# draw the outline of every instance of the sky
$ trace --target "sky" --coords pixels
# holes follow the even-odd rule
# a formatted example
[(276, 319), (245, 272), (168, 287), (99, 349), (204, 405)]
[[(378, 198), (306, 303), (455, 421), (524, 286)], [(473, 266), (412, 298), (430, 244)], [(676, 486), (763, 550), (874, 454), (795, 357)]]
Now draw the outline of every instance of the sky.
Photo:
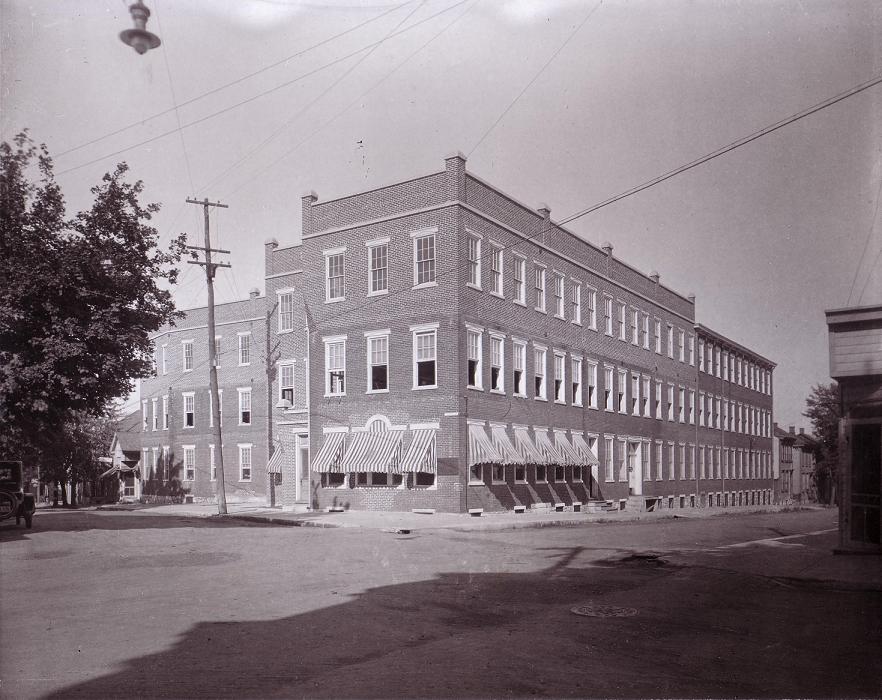
[[(139, 56), (117, 37), (133, 24), (124, 0), (0, 0), (0, 139), (7, 141), (24, 128), (50, 149), (70, 213), (90, 206), (89, 189), (121, 159), (145, 185), (145, 199), (164, 205), (154, 222), (164, 244), (180, 231), (202, 244), (202, 208), (184, 203), (187, 197), (207, 197), (230, 207), (212, 210), (213, 246), (231, 250), (232, 269), (218, 271), (217, 302), (243, 298), (255, 287), (263, 291), (263, 242), (296, 243), (300, 236), (300, 195), (311, 190), (325, 200), (438, 171), (449, 153), (463, 151), (470, 171), (527, 205), (549, 204), (553, 220), (561, 220), (882, 74), (882, 3), (867, 1), (559, 0), (313, 0), (149, 0), (149, 29), (161, 37), (162, 47)], [(695, 293), (697, 320), (776, 362), (774, 412), (778, 424), (810, 427), (802, 413), (812, 385), (830, 381), (824, 309), (882, 303), (882, 85), (878, 85), (671, 179), (574, 221), (567, 227), (593, 244), (613, 243), (615, 255), (644, 272), (658, 270), (663, 283), (684, 294)], [(205, 281), (198, 266), (187, 266), (174, 293), (180, 309), (205, 304)]]

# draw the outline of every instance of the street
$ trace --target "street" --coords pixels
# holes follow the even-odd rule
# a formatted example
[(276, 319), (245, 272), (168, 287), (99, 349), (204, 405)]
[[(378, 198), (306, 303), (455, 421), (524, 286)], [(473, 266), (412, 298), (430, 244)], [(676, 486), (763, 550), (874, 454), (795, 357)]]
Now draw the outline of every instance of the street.
[(404, 535), (374, 530), (283, 527), (223, 520), (90, 511), (64, 512), (41, 510), (30, 531), (5, 524), (0, 529), (2, 642), (0, 656), (3, 697), (512, 697), (530, 696), (569, 697), (882, 696), (882, 596), (877, 582), (840, 584), (814, 575), (812, 566), (879, 566), (878, 557), (851, 563), (829, 553), (835, 542), (836, 511), (822, 510), (485, 532), (426, 530)]

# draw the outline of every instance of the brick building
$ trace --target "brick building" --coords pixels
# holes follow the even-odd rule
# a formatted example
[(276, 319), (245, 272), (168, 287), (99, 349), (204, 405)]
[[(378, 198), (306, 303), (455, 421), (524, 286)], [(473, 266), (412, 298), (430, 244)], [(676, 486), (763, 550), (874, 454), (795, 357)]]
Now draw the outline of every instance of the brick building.
[(746, 505), (772, 502), (772, 362), (695, 321), (695, 302), (613, 256), (612, 246), (595, 247), (552, 221), (548, 207), (532, 210), (469, 173), (462, 155), (446, 158), (445, 170), (386, 187), (323, 202), (312, 193), (302, 198), (302, 242), (294, 245), (265, 244), (272, 416), (268, 433), (277, 450), (269, 465), (281, 471), (285, 505), (402, 510), (417, 508), (457, 511), (555, 507), (578, 508), (598, 499), (633, 508)]
[[(175, 327), (164, 327), (152, 337), (154, 345), (155, 375), (141, 381), (141, 445), (139, 498), (146, 502), (214, 501), (219, 451), (214, 443), (208, 359), (207, 307), (189, 309)], [(268, 459), (266, 347), (266, 300), (252, 289), (249, 299), (216, 305), (216, 347), (220, 401), (226, 499), (231, 502), (263, 502), (271, 496), (266, 469)]]
[(786, 431), (773, 423), (773, 436), (776, 484), (776, 502), (789, 503), (813, 502), (818, 500), (817, 486), (815, 479), (815, 468), (816, 458), (819, 447), (817, 441), (811, 436), (806, 434), (802, 427), (797, 434), (795, 426), (790, 426)]

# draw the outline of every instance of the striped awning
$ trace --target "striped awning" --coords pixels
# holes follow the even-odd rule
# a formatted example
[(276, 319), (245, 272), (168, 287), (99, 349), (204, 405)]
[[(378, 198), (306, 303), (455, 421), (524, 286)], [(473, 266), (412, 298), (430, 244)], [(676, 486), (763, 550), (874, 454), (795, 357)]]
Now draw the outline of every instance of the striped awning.
[(399, 430), (379, 432), (363, 432), (353, 433), (342, 460), (342, 467), (345, 472), (372, 472), (401, 473), (400, 462), (400, 448), (403, 432)]
[(296, 456), (296, 437), (292, 434), (283, 432), (275, 439), (275, 449), (266, 466), (266, 473), (281, 474), (285, 471), (292, 473), (294, 472)]
[(400, 464), (401, 472), (406, 473), (418, 472), (423, 473), (436, 473), (435, 444), (435, 429), (419, 429), (412, 432), (413, 436), (407, 451)]
[(542, 429), (534, 429), (534, 433), (536, 445), (540, 452), (545, 454), (547, 464), (553, 464), (562, 465), (566, 463), (564, 456), (559, 451), (552, 442), (550, 437), (547, 431)]
[(561, 430), (554, 430), (554, 444), (557, 449), (564, 457), (566, 464), (571, 465), (576, 465), (583, 464), (583, 460), (581, 456), (570, 442), (566, 435), (565, 431)]
[(572, 443), (575, 448), (579, 453), (584, 461), (583, 463), (593, 466), (599, 466), (599, 461), (596, 455), (585, 439), (582, 434), (571, 431)]
[(469, 437), (468, 460), (470, 467), (478, 464), (499, 463), (503, 463), (503, 457), (496, 448), (481, 425), (473, 424), (469, 424)]
[(341, 464), (341, 460), (346, 433), (340, 432), (334, 432), (326, 435), (324, 443), (312, 463), (312, 471), (320, 473), (344, 473)]
[(493, 425), (491, 429), (492, 442), (503, 458), (503, 464), (525, 464), (525, 460), (512, 443), (506, 432), (505, 426), (497, 425)]
[(526, 463), (531, 464), (543, 465), (547, 463), (547, 459), (536, 447), (529, 435), (526, 427), (514, 427), (515, 442), (520, 453), (523, 457)]

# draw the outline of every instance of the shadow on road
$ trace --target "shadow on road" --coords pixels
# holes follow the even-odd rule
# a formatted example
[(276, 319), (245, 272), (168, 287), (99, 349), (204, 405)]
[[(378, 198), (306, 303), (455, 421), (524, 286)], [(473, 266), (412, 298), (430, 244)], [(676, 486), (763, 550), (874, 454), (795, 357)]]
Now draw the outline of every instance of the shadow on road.
[[(164, 651), (128, 660), (110, 674), (65, 688), (48, 697), (328, 697), (332, 698), (588, 696), (601, 697), (839, 696), (879, 694), (880, 666), (871, 644), (855, 645), (855, 639), (872, 632), (880, 601), (859, 595), (838, 598), (835, 611), (816, 592), (792, 591), (738, 573), (667, 566), (663, 559), (632, 550), (578, 569), (574, 565), (582, 549), (562, 550), (554, 564), (541, 571), (526, 573), (441, 573), (431, 579), (357, 591), (358, 580), (329, 580), (327, 595), (341, 595), (340, 604), (274, 620), (208, 621), (195, 624)], [(297, 593), (297, 581), (278, 580), (279, 601)], [(572, 614), (576, 606), (588, 615)]]

